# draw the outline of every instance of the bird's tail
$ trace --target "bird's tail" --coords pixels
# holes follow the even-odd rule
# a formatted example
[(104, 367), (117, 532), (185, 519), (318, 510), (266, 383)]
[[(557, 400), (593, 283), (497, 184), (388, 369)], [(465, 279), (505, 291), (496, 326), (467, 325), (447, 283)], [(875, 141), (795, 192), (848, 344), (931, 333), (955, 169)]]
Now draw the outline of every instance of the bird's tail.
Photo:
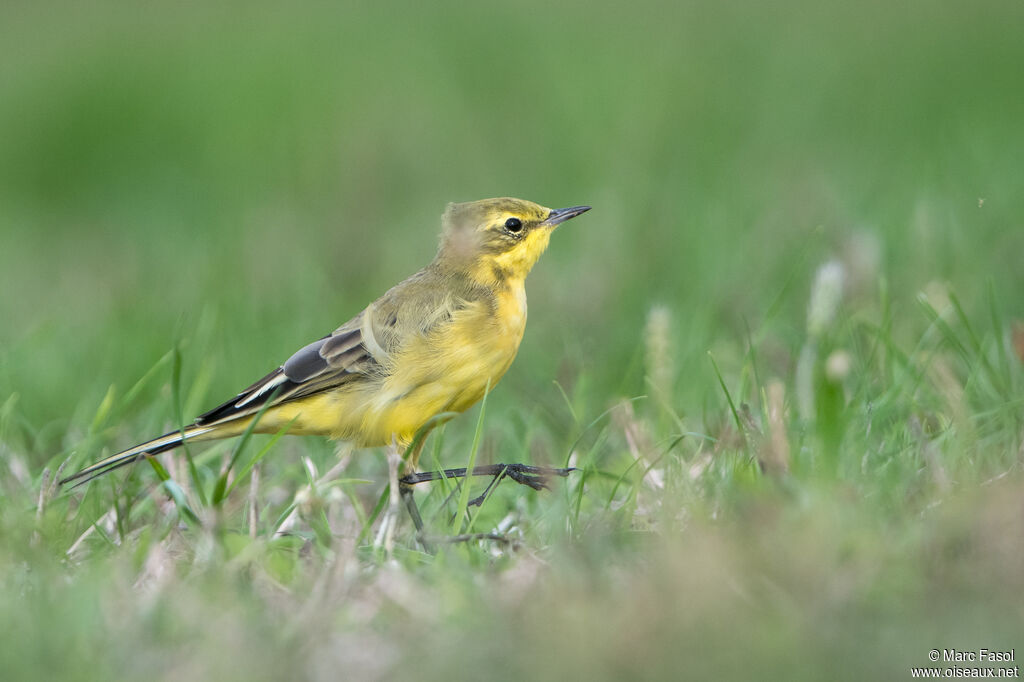
[(186, 441), (214, 430), (213, 426), (193, 426), (186, 427), (183, 431), (174, 431), (157, 438), (138, 445), (104, 459), (76, 473), (61, 480), (60, 485), (76, 481), (76, 487), (119, 468), (148, 457), (174, 449)]

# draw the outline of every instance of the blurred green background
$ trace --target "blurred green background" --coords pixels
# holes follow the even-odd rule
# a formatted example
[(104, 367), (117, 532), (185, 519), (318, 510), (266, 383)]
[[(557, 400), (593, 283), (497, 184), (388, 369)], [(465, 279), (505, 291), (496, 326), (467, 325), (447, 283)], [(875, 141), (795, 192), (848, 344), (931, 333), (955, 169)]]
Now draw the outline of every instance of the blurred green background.
[[(826, 260), (837, 259), (848, 273), (841, 333), (866, 321), (886, 328), (886, 342), (910, 355), (935, 333), (916, 298), (949, 288), (984, 337), (973, 359), (1010, 377), (998, 400), (973, 402), (974, 365), (955, 366), (976, 431), (945, 442), (983, 480), (1020, 467), (1020, 366), (1009, 368), (1011, 321), (1024, 318), (1024, 5), (1017, 1), (799, 2), (231, 3), (13, 2), (0, 9), (0, 379), (5, 459), (32, 483), (5, 489), (5, 534), (27, 541), (40, 471), (72, 455), (78, 464), (166, 429), (175, 421), (166, 363), (83, 450), (94, 416), (111, 386), (119, 399), (176, 344), (182, 348), (186, 418), (240, 389), (431, 259), (445, 202), (511, 194), (554, 207), (587, 203), (595, 210), (560, 229), (528, 282), (531, 321), (519, 357), (488, 406), (486, 455), (497, 461), (521, 450), (546, 463), (564, 460), (580, 423), (650, 388), (648, 314), (659, 305), (666, 311), (668, 410), (691, 429), (724, 439), (732, 416), (707, 351), (711, 351), (735, 400), (761, 407), (765, 382), (778, 377), (793, 396), (814, 272)], [(729, 667), (728, 633), (776, 632), (750, 653), (796, 680), (789, 652), (846, 607), (831, 589), (795, 602), (747, 616), (727, 588), (727, 607), (701, 601), (697, 614), (723, 611), (714, 623), (675, 618), (719, 571), (714, 560), (690, 567), (672, 529), (666, 547), (634, 554), (632, 541), (581, 541), (544, 595), (554, 601), (569, 592), (560, 623), (585, 631), (629, 592), (601, 567), (648, 556), (657, 580), (696, 570), (696, 584), (684, 589), (644, 654), (621, 652), (629, 667), (590, 670), (585, 634), (559, 662), (595, 678), (627, 676), (649, 664), (651, 676), (674, 677), (670, 653), (680, 640), (697, 657), (705, 635), (722, 645), (700, 676), (748, 677), (750, 669)], [(912, 521), (935, 499), (926, 494), (882, 520), (857, 516), (850, 535), (824, 542), (823, 582), (852, 555), (873, 566), (890, 561), (887, 532), (920, 552), (880, 583), (851, 579), (859, 608), (823, 636), (867, 674), (906, 677), (906, 671), (855, 657), (849, 645), (894, 613), (871, 605), (877, 593), (930, 601), (932, 586), (917, 573), (940, 544)], [(919, 411), (956, 412), (916, 383), (883, 371), (867, 380), (887, 399), (847, 398), (860, 430), (846, 461), (855, 472), (870, 443), (896, 448), (865, 416), (871, 408), (900, 414), (903, 436)], [(59, 642), (19, 670), (38, 674), (66, 653), (97, 664), (107, 659), (90, 652), (92, 597), (84, 597), (74, 621), (11, 617), (3, 627)], [(731, 517), (735, 535), (696, 530), (696, 547), (724, 544), (722, 563), (778, 568), (775, 549), (749, 550), (758, 512)], [(446, 615), (479, 635), (546, 647), (474, 610), (472, 570), (448, 584)], [(879, 464), (871, 484), (856, 483), (838, 499), (895, 500), (919, 485), (927, 452), (906, 464)], [(822, 513), (834, 491), (772, 503), (803, 520), (777, 544), (796, 556), (835, 531), (801, 515)], [(271, 599), (233, 613), (242, 651), (275, 629), (281, 607)], [(1002, 546), (942, 575), (937, 591), (953, 596), (997, 556), (1020, 566), (1020, 551)], [(55, 540), (49, 560), (8, 550), (6, 569), (40, 561), (34, 594), (62, 573), (55, 563), (76, 535)], [(290, 677), (292, 668), (223, 669), (205, 648), (191, 664), (162, 660), (158, 669)], [(295, 675), (326, 678), (362, 649), (350, 639)], [(403, 670), (406, 650), (387, 649), (356, 667), (365, 678)], [(268, 467), (298, 469), (296, 453), (331, 461), (325, 444), (295, 440)], [(916, 626), (935, 620), (962, 634), (973, 620), (921, 610), (905, 604)], [(173, 623), (209, 623), (222, 606), (191, 605)], [(78, 594), (102, 594), (102, 567), (81, 570)], [(795, 460), (812, 457), (803, 422), (792, 415)], [(870, 343), (842, 338), (866, 378)], [(225, 588), (210, 577), (188, 583), (197, 602)], [(721, 473), (731, 499), (767, 494)], [(450, 442), (467, 443), (476, 420), (469, 416), (450, 425)], [(47, 606), (7, 595), (12, 612), (49, 613)], [(889, 652), (921, 665), (932, 642), (914, 639), (917, 650)], [(673, 431), (672, 416), (645, 412), (660, 439)], [(462, 626), (452, 625), (448, 644), (423, 644), (420, 654), (450, 652)], [(359, 471), (383, 481), (383, 458), (369, 457)], [(613, 601), (591, 603), (580, 586), (592, 583)], [(998, 574), (987, 600), (1020, 581)], [(542, 675), (528, 664), (495, 676)], [(161, 634), (147, 610), (140, 633)], [(409, 590), (437, 589), (442, 572)], [(645, 525), (634, 519), (608, 522), (635, 531)], [(464, 449), (441, 459), (452, 467), (464, 461)], [(382, 615), (377, 632), (405, 620)], [(627, 445), (612, 442), (606, 468)], [(545, 622), (527, 606), (524, 623)], [(1005, 621), (978, 617), (998, 633)], [(109, 579), (132, 584), (128, 568)], [(440, 656), (428, 670), (447, 675)], [(596, 648), (616, 635), (595, 633)], [(1011, 512), (1012, 533), (1024, 524)]]
[[(531, 323), (520, 364), (507, 381), (532, 392), (547, 384), (561, 362), (583, 365), (601, 382), (621, 382), (649, 305), (663, 302), (675, 311), (683, 376), (707, 378), (706, 347), (742, 338), (792, 278), (796, 295), (820, 260), (860, 229), (878, 237), (883, 270), (901, 307), (932, 279), (952, 281), (969, 301), (991, 276), (1000, 292), (1021, 291), (1024, 118), (1020, 3), (725, 3), (612, 4), (438, 4), (425, 7), (379, 3), (285, 7), (256, 3), (127, 7), (113, 4), (8, 4), (0, 42), (0, 177), (2, 386), (19, 392), (36, 425), (62, 421), (90, 390), (106, 390), (95, 378), (132, 382), (206, 311), (215, 317), (213, 400), (245, 384), (314, 336), (323, 334), (432, 257), (444, 203), (501, 195), (523, 196), (550, 206), (592, 203), (592, 215), (561, 232), (530, 281)], [(784, 324), (801, 323), (804, 296), (786, 295)]]

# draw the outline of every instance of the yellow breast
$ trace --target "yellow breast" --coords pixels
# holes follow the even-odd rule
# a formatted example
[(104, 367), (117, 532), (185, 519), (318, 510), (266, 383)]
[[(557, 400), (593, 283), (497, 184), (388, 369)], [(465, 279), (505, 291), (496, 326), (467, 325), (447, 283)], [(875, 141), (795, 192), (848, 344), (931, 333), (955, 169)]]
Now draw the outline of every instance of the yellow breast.
[(423, 424), (439, 412), (463, 412), (480, 400), (490, 386), (492, 390), (509, 368), (517, 353), (525, 328), (527, 314), (525, 290), (521, 279), (496, 290), (493, 297), (472, 302), (453, 313), (451, 321), (427, 333), (412, 335), (393, 354), (388, 373), (277, 407), (261, 421), (259, 431), (273, 431), (288, 422), (291, 433), (317, 433), (354, 441), (359, 446), (385, 446), (394, 440), (401, 444), (407, 444)]
[(439, 412), (466, 410), (482, 398), (489, 384), (492, 389), (506, 372), (514, 359), (524, 332), (526, 320), (526, 299), (522, 282), (517, 285), (502, 290), (490, 301), (476, 301), (454, 313), (451, 323), (410, 343), (396, 356), (393, 372), (385, 381), (364, 417), (363, 431), (375, 439), (389, 439), (395, 433), (400, 440), (409, 440), (423, 423)]

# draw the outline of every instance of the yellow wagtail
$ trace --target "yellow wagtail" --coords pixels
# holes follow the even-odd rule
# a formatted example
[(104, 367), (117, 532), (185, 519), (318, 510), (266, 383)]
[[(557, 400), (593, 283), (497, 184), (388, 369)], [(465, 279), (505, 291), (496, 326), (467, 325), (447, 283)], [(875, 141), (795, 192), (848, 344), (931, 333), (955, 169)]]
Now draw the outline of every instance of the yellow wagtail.
[[(587, 205), (554, 210), (514, 197), (449, 204), (442, 218), (443, 228), (440, 247), (432, 263), (396, 286), (329, 335), (298, 350), (285, 363), (230, 400), (198, 417), (192, 425), (136, 446), (98, 462), (60, 481), (89, 480), (128, 464), (175, 448), (184, 442), (217, 439), (241, 435), (258, 416), (254, 431), (272, 434), (287, 426), (290, 434), (319, 435), (348, 440), (361, 447), (395, 444), (408, 447), (419, 429), (433, 417), (444, 412), (465, 412), (504, 376), (515, 357), (524, 332), (527, 314), (524, 279), (548, 244), (555, 226), (590, 209)], [(416, 470), (419, 447), (407, 457), (406, 471)]]

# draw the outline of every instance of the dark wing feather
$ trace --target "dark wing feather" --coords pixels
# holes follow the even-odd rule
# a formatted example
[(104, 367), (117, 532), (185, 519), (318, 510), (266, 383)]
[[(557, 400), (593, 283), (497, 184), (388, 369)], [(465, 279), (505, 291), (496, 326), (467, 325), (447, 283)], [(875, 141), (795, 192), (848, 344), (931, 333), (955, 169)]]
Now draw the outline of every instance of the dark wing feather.
[(305, 346), (295, 353), (280, 367), (271, 372), (230, 400), (199, 416), (196, 421), (197, 426), (244, 416), (255, 413), (271, 399), (276, 404), (299, 398), (337, 386), (371, 370), (378, 364), (362, 342), (360, 327), (361, 315), (346, 323), (333, 333)]
[(327, 369), (327, 365), (320, 351), (330, 337), (328, 336), (309, 344), (293, 354), (280, 369), (288, 379), (297, 382), (303, 382)]
[[(255, 402), (256, 411), (266, 402), (266, 397), (256, 403), (256, 396), (262, 394), (266, 396), (281, 394), (282, 390), (288, 390), (286, 384), (291, 383), (286, 378), (282, 382), (283, 369), (279, 367), (241, 392), (235, 397), (198, 416), (195, 421), (195, 425), (206, 425), (226, 419), (239, 416), (250, 412), (249, 407)], [(272, 388), (265, 389), (271, 385), (282, 387), (276, 393)]]

